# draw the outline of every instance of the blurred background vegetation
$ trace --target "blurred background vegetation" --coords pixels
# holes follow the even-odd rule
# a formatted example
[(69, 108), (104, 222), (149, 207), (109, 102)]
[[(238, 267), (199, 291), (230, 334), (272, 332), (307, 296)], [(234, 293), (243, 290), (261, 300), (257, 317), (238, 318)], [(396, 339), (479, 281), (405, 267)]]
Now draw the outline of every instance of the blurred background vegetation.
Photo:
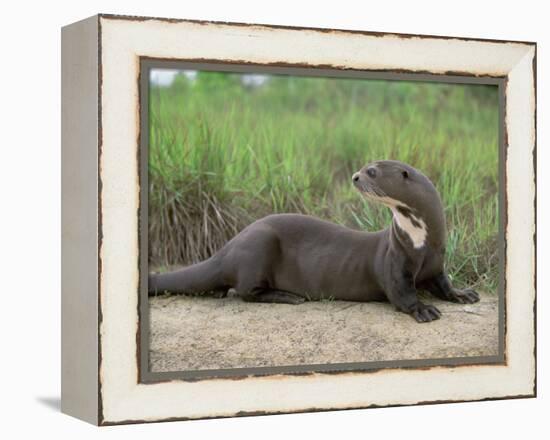
[(496, 86), (447, 84), (351, 79), (181, 71), (174, 74), (169, 82), (152, 81), (150, 85), (149, 206), (149, 261), (153, 269), (192, 264), (210, 256), (249, 223), (270, 213), (292, 212), (309, 214), (359, 230), (372, 231), (387, 227), (392, 219), (389, 210), (365, 201), (351, 184), (351, 175), (367, 162), (380, 159), (395, 159), (411, 164), (430, 177), (442, 196), (448, 224), (447, 268), (450, 275), (458, 284), (475, 286), (488, 291), (495, 291), (498, 284), (498, 92)]

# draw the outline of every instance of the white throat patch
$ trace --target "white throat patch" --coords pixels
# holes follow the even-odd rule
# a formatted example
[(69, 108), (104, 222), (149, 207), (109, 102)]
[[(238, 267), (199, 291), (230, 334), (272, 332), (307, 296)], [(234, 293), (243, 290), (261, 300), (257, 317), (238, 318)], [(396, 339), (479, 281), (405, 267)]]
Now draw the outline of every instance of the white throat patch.
[[(413, 244), (414, 248), (421, 248), (425, 243), (427, 235), (427, 227), (423, 219), (417, 217), (410, 213), (411, 218), (400, 213), (397, 209), (392, 207), (393, 214), (397, 224), (400, 229), (407, 233)], [(406, 205), (399, 203), (399, 206), (406, 207)], [(419, 226), (415, 225), (414, 223), (418, 224)]]
[[(392, 210), (395, 220), (399, 228), (407, 234), (413, 243), (414, 248), (421, 248), (425, 243), (427, 235), (427, 228), (426, 224), (422, 218), (419, 218), (412, 214), (410, 207), (399, 201), (386, 196), (383, 197), (365, 193), (366, 196), (387, 206)], [(397, 207), (406, 209), (409, 213), (410, 217), (402, 214)]]

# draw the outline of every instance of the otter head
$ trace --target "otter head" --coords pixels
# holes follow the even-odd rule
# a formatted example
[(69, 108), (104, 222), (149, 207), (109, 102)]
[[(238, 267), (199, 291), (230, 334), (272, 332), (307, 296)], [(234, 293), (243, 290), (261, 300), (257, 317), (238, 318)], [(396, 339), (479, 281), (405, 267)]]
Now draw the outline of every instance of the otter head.
[(407, 234), (414, 248), (420, 248), (425, 246), (429, 233), (433, 239), (440, 241), (444, 240), (445, 226), (442, 204), (436, 189), (430, 180), (423, 174), (410, 165), (397, 161), (387, 160), (370, 163), (362, 168), (352, 176), (353, 183), (358, 190), (370, 200), (386, 205), (391, 209), (394, 215), (394, 220), (398, 227)]

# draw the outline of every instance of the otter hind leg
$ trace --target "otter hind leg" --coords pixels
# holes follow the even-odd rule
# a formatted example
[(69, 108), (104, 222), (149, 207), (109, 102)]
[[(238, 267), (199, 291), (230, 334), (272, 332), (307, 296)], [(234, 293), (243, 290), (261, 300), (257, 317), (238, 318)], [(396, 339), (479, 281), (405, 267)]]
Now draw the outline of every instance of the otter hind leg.
[(242, 296), (242, 299), (247, 302), (275, 303), (291, 304), (296, 305), (305, 302), (305, 298), (302, 297), (289, 292), (277, 290), (267, 289), (255, 289), (250, 293)]

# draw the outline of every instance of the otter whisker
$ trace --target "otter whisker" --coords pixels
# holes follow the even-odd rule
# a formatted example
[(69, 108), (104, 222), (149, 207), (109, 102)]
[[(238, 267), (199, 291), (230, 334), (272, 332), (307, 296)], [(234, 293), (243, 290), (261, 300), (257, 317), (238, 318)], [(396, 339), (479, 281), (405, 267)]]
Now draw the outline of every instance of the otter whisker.
[(387, 197), (387, 194), (380, 188), (376, 188), (377, 195), (380, 197)]
[(378, 197), (374, 189), (374, 188), (367, 186), (365, 187), (366, 191), (366, 194), (372, 198), (376, 198)]

